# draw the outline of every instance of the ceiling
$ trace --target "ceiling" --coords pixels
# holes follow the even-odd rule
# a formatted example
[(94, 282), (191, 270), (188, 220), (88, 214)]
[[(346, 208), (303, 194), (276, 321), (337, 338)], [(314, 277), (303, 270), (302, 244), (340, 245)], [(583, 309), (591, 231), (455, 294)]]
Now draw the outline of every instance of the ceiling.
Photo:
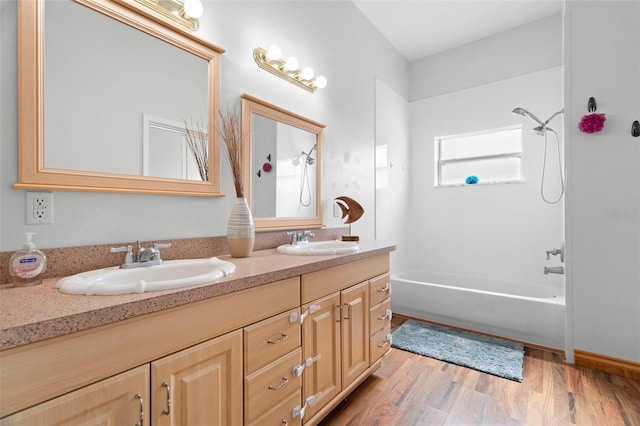
[(562, 13), (563, 0), (410, 0), (353, 0), (354, 4), (409, 62), (429, 56), (543, 18)]

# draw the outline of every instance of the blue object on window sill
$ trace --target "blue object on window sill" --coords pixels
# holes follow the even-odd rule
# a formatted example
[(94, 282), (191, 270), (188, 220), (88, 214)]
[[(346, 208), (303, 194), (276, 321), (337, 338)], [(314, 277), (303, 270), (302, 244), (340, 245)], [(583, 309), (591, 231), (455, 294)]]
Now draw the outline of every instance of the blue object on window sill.
[(477, 184), (479, 180), (477, 176), (473, 175), (471, 175), (466, 178), (465, 183), (469, 185), (473, 184)]

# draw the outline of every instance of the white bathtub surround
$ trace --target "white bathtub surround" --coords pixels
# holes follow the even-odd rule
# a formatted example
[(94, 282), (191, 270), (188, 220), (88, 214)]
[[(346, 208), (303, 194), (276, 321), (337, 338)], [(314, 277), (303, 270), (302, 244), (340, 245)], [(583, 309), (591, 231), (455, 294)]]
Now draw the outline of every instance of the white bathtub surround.
[(450, 274), (441, 274), (417, 270), (410, 270), (392, 276), (392, 311), (396, 313), (516, 340), (527, 343), (562, 350), (564, 345), (565, 298), (560, 285), (527, 284), (489, 279), (482, 279)]

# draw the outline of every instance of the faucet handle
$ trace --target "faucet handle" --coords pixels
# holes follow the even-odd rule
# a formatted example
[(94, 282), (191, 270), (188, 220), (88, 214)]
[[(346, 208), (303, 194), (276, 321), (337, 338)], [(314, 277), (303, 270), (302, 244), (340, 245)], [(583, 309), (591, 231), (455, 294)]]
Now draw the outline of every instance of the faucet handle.
[(292, 238), (290, 238), (290, 243), (293, 244), (297, 242), (298, 242), (298, 233), (295, 231), (288, 231), (287, 230), (286, 235)]
[(110, 253), (126, 252), (125, 256), (124, 265), (128, 265), (132, 263), (133, 263), (133, 255), (132, 248), (131, 244), (126, 246), (118, 247), (111, 247), (110, 249)]
[(160, 251), (161, 248), (169, 248), (171, 247), (171, 243), (159, 243), (155, 242), (152, 246), (153, 247), (147, 250), (150, 250), (150, 260), (156, 260), (160, 262), (162, 262)]
[(132, 252), (132, 246), (130, 245), (126, 245), (128, 246), (116, 247), (111, 247), (110, 249), (110, 253), (126, 252), (128, 253)]

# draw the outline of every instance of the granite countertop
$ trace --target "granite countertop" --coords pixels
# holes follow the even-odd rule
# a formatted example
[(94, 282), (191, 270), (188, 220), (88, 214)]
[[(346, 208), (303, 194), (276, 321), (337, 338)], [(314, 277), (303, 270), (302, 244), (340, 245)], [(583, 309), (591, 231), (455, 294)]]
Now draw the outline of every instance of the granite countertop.
[(351, 262), (395, 250), (395, 244), (387, 242), (369, 240), (360, 242), (360, 252), (353, 254), (318, 256), (300, 256), (279, 254), (275, 249), (255, 251), (247, 258), (234, 258), (219, 255), (220, 259), (229, 261), (237, 265), (234, 273), (215, 282), (181, 289), (111, 296), (70, 295), (62, 293), (54, 287), (59, 278), (45, 279), (42, 284), (28, 287), (9, 287), (0, 290), (0, 350), (28, 344), (112, 323), (246, 289)]

